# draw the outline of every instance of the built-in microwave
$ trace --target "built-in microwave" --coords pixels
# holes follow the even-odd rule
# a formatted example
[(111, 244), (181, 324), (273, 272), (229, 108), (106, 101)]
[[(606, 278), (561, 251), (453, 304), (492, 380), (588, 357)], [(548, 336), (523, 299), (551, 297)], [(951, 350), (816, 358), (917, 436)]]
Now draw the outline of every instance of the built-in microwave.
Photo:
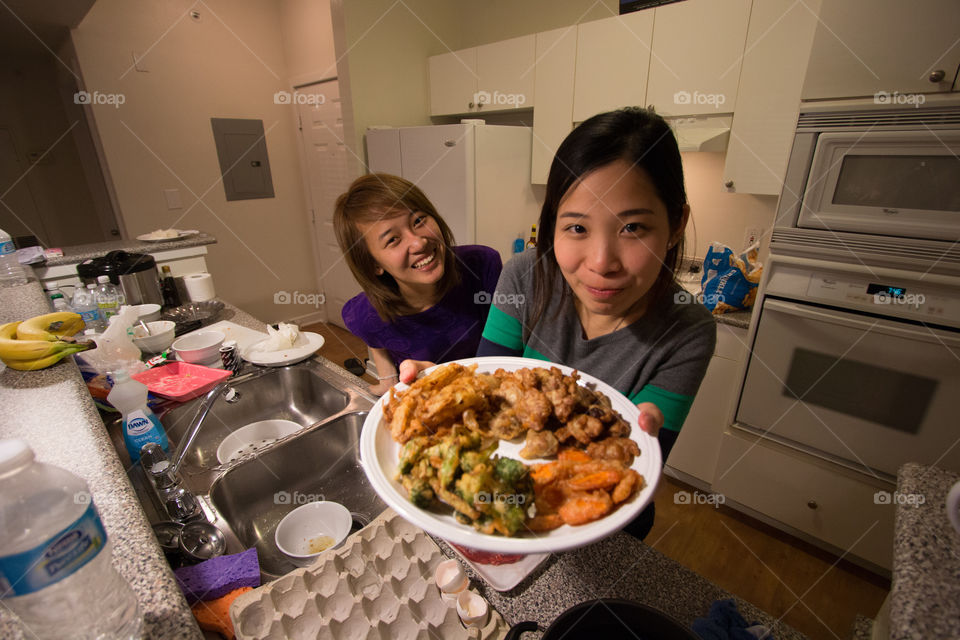
[(849, 233), (912, 239), (956, 242), (960, 237), (960, 95), (917, 95), (908, 104), (891, 104), (891, 100), (863, 99), (802, 104), (775, 227), (818, 230), (845, 235)]

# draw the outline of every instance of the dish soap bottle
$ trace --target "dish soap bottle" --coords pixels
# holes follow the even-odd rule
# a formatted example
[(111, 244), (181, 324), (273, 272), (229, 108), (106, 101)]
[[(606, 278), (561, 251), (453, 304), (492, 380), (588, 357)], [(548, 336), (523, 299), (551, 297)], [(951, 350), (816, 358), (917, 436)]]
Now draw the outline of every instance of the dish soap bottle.
[(123, 419), (122, 425), (124, 442), (132, 462), (139, 461), (141, 447), (151, 442), (158, 444), (165, 452), (169, 451), (169, 442), (162, 425), (159, 420), (147, 406), (148, 387), (131, 378), (126, 370), (122, 369), (114, 373), (114, 384), (107, 397), (107, 401), (121, 412)]

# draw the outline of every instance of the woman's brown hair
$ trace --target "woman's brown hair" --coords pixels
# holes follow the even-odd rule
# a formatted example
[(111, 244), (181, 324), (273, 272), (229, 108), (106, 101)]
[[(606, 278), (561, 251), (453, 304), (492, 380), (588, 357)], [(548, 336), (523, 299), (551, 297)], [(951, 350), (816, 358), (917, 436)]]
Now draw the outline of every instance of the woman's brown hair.
[(356, 179), (345, 193), (341, 194), (336, 201), (333, 222), (338, 243), (351, 271), (383, 321), (391, 322), (399, 316), (417, 313), (401, 295), (397, 281), (387, 272), (377, 275), (377, 264), (370, 252), (358, 224), (375, 222), (390, 217), (418, 212), (428, 215), (435, 220), (441, 232), (444, 244), (444, 275), (438, 283), (438, 300), (460, 282), (453, 247), (455, 243), (452, 231), (423, 192), (415, 185), (404, 178), (384, 173), (371, 173)]

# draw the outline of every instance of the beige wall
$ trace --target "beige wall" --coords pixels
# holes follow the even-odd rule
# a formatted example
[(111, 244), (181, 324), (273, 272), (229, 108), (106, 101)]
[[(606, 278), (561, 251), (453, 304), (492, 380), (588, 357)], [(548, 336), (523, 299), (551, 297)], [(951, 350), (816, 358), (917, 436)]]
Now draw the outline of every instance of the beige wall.
[[(268, 322), (313, 312), (313, 306), (273, 305), (274, 293), (281, 290), (310, 292), (318, 290), (312, 255), (291, 105), (273, 103), (274, 92), (288, 88), (280, 3), (269, 0), (212, 0), (200, 5), (187, 0), (156, 0), (134, 3), (123, 0), (99, 0), (72, 35), (87, 90), (125, 96), (122, 106), (96, 105), (92, 108), (126, 228), (131, 237), (163, 227), (204, 230), (216, 236), (219, 243), (210, 247), (207, 261), (218, 295)], [(263, 119), (276, 197), (272, 198), (226, 202), (210, 124), (210, 117)], [(168, 211), (162, 191), (171, 188), (179, 189), (184, 208)], [(148, 73), (130, 69), (133, 51), (143, 53)], [(198, 22), (186, 15), (193, 8), (202, 14)]]
[(280, 11), (284, 58), (286, 64), (288, 83), (293, 86), (329, 79), (337, 75), (333, 36), (333, 28), (329, 0), (280, 0)]
[(356, 150), (361, 157), (365, 157), (363, 135), (366, 128), (377, 125), (396, 126), (431, 125), (429, 117), (429, 94), (427, 57), (461, 48), (460, 15), (458, 3), (447, 0), (408, 0), (402, 4), (390, 0), (344, 0), (343, 5), (344, 23), (349, 59), (350, 86), (355, 130)]

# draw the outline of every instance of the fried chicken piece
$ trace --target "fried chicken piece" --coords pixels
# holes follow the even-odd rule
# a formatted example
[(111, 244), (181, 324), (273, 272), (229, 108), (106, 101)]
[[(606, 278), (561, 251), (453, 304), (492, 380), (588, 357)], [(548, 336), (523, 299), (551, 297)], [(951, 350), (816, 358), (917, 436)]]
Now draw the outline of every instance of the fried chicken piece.
[(608, 437), (608, 438), (589, 444), (586, 450), (587, 454), (593, 458), (612, 461), (617, 461), (628, 467), (633, 464), (634, 457), (640, 455), (640, 449), (636, 442), (632, 439), (620, 437)]
[(558, 368), (553, 367), (549, 369), (537, 368), (533, 371), (540, 383), (540, 389), (550, 401), (553, 406), (553, 412), (557, 419), (562, 423), (567, 421), (573, 412), (577, 404), (579, 396), (577, 381), (579, 377), (575, 372), (569, 376), (564, 376)]
[(526, 430), (515, 409), (507, 407), (502, 409), (492, 416), (487, 426), (490, 436), (501, 439), (512, 440), (523, 434)]
[(525, 446), (520, 450), (519, 455), (524, 458), (528, 459), (544, 457), (556, 454), (559, 443), (554, 433), (548, 430), (534, 431), (536, 430), (528, 430), (526, 435)]
[(627, 469), (622, 479), (612, 491), (611, 496), (614, 504), (619, 504), (627, 500), (637, 491), (643, 488), (644, 484), (643, 478), (639, 473), (632, 469)]
[(582, 444), (588, 444), (604, 433), (604, 426), (601, 421), (591, 416), (581, 414), (576, 416), (567, 422), (566, 427), (569, 432), (576, 440)]

